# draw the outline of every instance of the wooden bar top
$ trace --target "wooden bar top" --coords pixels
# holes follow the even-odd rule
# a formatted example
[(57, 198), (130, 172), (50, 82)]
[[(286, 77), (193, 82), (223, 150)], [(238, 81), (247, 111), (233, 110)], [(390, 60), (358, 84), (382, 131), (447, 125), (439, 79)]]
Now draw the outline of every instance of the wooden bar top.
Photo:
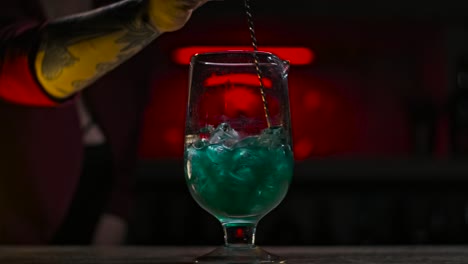
[[(29, 247), (2, 246), (0, 250), (0, 264), (7, 264), (116, 264), (153, 264), (157, 263), (176, 264), (191, 263), (195, 257), (209, 252), (216, 247), (145, 247), (130, 246), (120, 247)], [(366, 246), (358, 247), (266, 247), (262, 247), (270, 252), (284, 257), (287, 263), (296, 263), (301, 264), (305, 263), (324, 264), (399, 264), (457, 264), (468, 263), (468, 247), (462, 246), (446, 246), (370, 247)]]

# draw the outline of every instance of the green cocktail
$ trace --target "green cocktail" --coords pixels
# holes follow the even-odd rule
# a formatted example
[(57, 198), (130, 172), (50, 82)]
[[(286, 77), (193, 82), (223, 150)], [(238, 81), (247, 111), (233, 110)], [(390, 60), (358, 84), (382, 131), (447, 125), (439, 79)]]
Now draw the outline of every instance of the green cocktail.
[(185, 137), (185, 179), (192, 196), (197, 203), (221, 222), (224, 235), (224, 245), (207, 254), (195, 258), (196, 264), (240, 263), (247, 264), (258, 263), (281, 264), (285, 259), (270, 253), (255, 245), (255, 232), (260, 219), (281, 203), (287, 192), (293, 175), (293, 161), (288, 84), (289, 62), (281, 59), (271, 53), (259, 51), (220, 51), (222, 52), (200, 53), (191, 57), (189, 79), (189, 92), (186, 116)]
[[(219, 219), (222, 223), (250, 222), (254, 223), (280, 203), (286, 194), (293, 174), (293, 156), (290, 145), (284, 143), (286, 138), (281, 127), (267, 129), (257, 136), (249, 136), (239, 140), (236, 135), (228, 132), (233, 130), (226, 124), (222, 124), (216, 131), (212, 133), (210, 139), (198, 139), (187, 144), (185, 150), (185, 176), (191, 193), (200, 205)], [(224, 126), (223, 130), (219, 128)]]

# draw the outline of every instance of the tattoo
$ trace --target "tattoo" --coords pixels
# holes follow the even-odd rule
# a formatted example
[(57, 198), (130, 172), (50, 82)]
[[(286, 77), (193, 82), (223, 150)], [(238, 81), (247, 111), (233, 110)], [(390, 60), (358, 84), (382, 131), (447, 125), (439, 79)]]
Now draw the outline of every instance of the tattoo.
[(122, 38), (117, 39), (116, 43), (123, 44), (127, 45), (120, 51), (125, 52), (130, 50), (136, 48), (140, 49), (148, 44), (152, 41), (156, 33), (155, 33), (154, 29), (147, 24), (140, 21), (135, 20), (130, 24), (128, 25), (126, 34)]
[(91, 84), (96, 81), (99, 77), (108, 72), (112, 70), (123, 62), (127, 60), (135, 53), (134, 50), (136, 49), (137, 51), (146, 46), (152, 40), (156, 33), (154, 31), (150, 26), (143, 23), (136, 23), (136, 22), (129, 25), (125, 34), (125, 35), (115, 41), (117, 43), (126, 45), (120, 50), (121, 53), (117, 55), (116, 61), (106, 62), (100, 63), (96, 65), (96, 74), (92, 78), (84, 80), (77, 80), (72, 82), (72, 85), (76, 91)]
[(127, 60), (132, 54), (127, 53), (127, 54), (119, 54), (115, 62), (109, 62), (99, 63), (96, 67), (96, 74), (92, 77), (88, 79), (81, 80), (77, 80), (72, 82), (72, 85), (76, 91), (88, 86), (93, 83), (100, 77), (104, 74), (110, 71), (120, 64), (120, 62)]
[(69, 53), (65, 47), (56, 45), (50, 45), (45, 53), (43, 60), (41, 69), (44, 76), (47, 80), (52, 80), (56, 79), (62, 74), (63, 68), (71, 66), (75, 64), (79, 59), (75, 57), (70, 53)]
[(62, 40), (53, 36), (54, 33), (49, 31), (45, 39), (45, 44), (41, 50), (44, 52), (44, 56), (41, 67), (41, 71), (46, 79), (50, 81), (58, 79), (63, 71), (64, 68), (74, 66), (79, 60), (79, 58), (75, 57), (69, 52), (68, 47), (86, 41), (115, 32), (119, 29), (114, 29), (101, 32), (90, 32), (94, 29), (88, 30), (84, 27), (83, 29), (74, 31), (74, 35), (69, 37), (70, 38)]
[(85, 14), (72, 17), (50, 24), (46, 29), (44, 44), (41, 49), (44, 53), (44, 57), (41, 66), (41, 72), (46, 79), (52, 81), (59, 78), (65, 68), (75, 66), (81, 59), (72, 55), (68, 49), (70, 46), (118, 32), (123, 32), (123, 36), (113, 41), (116, 44), (123, 46), (113, 61), (102, 62), (96, 65), (96, 74), (89, 79), (72, 81), (72, 85), (74, 89), (79, 90), (92, 83), (104, 74), (111, 70), (132, 56), (152, 41), (159, 34), (147, 23), (146, 23), (142, 14), (142, 1), (134, 0), (136, 1), (123, 1), (104, 10), (90, 12)]

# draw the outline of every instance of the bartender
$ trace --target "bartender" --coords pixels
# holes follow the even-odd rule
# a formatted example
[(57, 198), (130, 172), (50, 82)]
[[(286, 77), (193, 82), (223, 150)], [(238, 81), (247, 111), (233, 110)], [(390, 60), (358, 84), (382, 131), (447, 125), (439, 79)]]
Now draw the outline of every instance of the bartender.
[(102, 0), (16, 0), (2, 2), (0, 12), (0, 147), (0, 244), (44, 244), (48, 243), (71, 244), (117, 244), (123, 242), (132, 202), (131, 182), (136, 156), (139, 130), (149, 85), (151, 48), (144, 48), (162, 34), (182, 28), (197, 8), (208, 0), (126, 0), (118, 2)]

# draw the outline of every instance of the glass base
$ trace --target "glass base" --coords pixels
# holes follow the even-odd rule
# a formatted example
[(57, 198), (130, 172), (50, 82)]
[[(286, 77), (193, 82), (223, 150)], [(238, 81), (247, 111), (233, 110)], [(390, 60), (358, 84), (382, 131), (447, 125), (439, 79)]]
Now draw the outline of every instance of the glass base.
[(234, 247), (236, 246), (229, 247), (225, 246), (221, 246), (209, 253), (196, 258), (194, 262), (198, 264), (213, 264), (217, 263), (230, 264), (245, 264), (249, 263), (254, 264), (261, 263), (282, 264), (287, 262), (280, 257), (272, 254), (256, 246), (250, 247)]

